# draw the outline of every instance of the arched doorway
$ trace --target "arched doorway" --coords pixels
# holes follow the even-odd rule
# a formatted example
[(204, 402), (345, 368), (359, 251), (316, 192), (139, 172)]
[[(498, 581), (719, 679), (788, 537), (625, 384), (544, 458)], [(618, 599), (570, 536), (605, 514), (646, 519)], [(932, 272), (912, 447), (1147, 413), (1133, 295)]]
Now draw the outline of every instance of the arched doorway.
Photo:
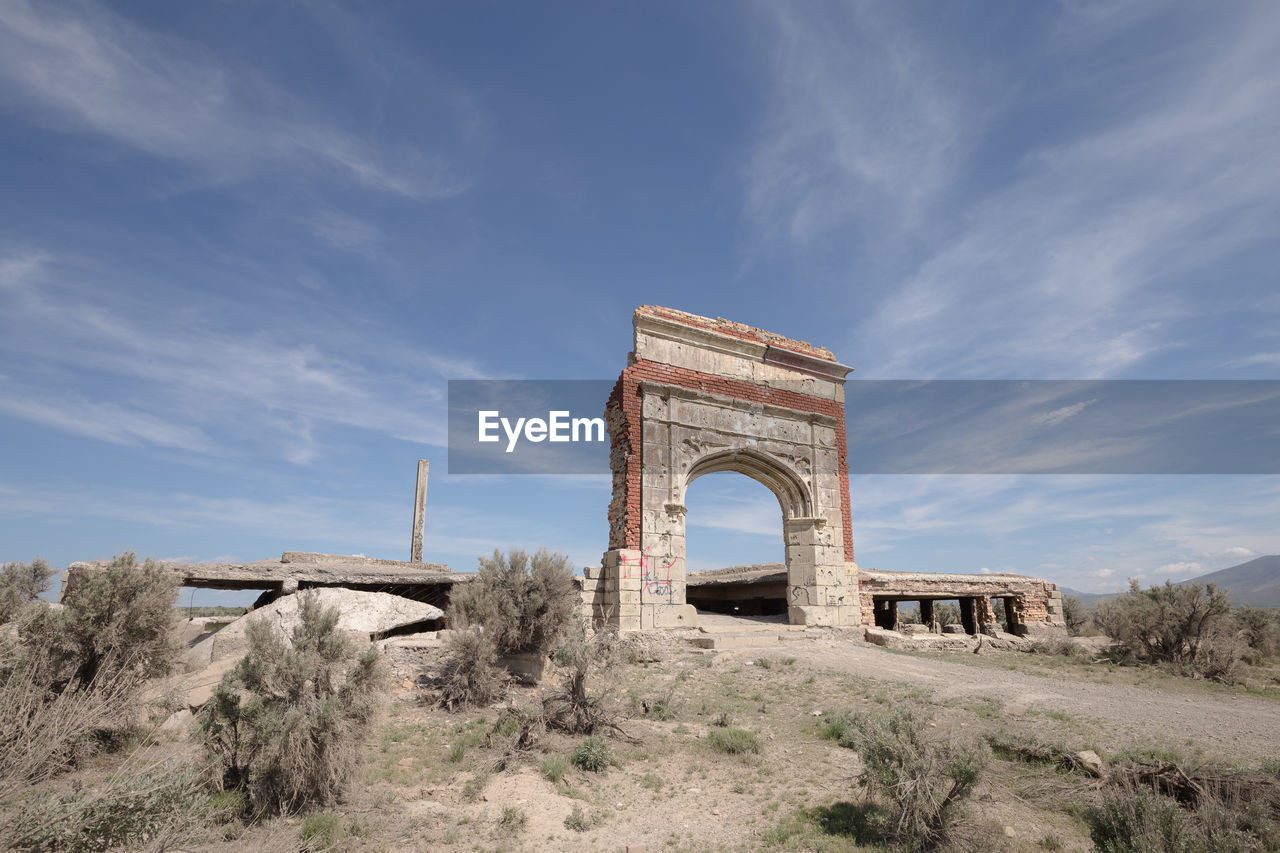
[(687, 587), (686, 601), (697, 609), (701, 625), (707, 613), (772, 621), (787, 619), (787, 581), (781, 507), (775, 495), (756, 480), (735, 472), (723, 471), (702, 475), (688, 485), (685, 498)]
[(697, 612), (686, 602), (685, 493), (690, 483), (709, 473), (736, 471), (764, 484), (776, 497), (781, 507), (787, 577), (787, 612), (790, 623), (810, 625), (860, 624), (860, 602), (854, 586), (842, 383), (850, 368), (840, 365), (826, 350), (726, 321), (712, 321), (668, 309), (643, 307), (635, 312), (635, 348), (606, 406), (613, 489), (608, 515), (610, 544), (598, 575), (585, 577), (584, 594), (596, 620), (631, 629), (695, 626)]

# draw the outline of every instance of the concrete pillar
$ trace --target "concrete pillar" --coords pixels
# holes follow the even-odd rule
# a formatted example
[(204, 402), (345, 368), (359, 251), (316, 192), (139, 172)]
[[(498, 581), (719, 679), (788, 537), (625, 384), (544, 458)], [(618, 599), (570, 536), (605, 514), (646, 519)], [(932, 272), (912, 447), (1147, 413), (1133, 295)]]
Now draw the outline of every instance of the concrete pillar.
[(975, 614), (976, 609), (975, 605), (976, 599), (972, 597), (963, 597), (959, 599), (959, 604), (962, 624), (966, 633), (970, 635), (974, 635), (978, 633), (979, 629), (977, 618)]
[(929, 599), (919, 600), (918, 604), (921, 623), (933, 630), (934, 614), (934, 602)]
[(425, 520), (425, 507), (429, 462), (425, 459), (419, 459), (418, 463), (412, 533), (410, 562), (422, 562), (423, 543)]

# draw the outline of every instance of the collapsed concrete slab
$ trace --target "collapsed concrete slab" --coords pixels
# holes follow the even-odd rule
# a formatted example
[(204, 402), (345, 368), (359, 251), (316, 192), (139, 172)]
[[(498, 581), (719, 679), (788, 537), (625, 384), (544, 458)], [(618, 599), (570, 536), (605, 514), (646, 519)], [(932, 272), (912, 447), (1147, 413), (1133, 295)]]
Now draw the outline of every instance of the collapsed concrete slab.
[[(469, 581), (474, 575), (451, 572), (445, 564), (388, 560), (349, 555), (338, 555), (288, 551), (279, 559), (238, 564), (220, 563), (181, 563), (162, 561), (161, 565), (175, 576), (180, 586), (226, 590), (265, 590), (280, 594), (287, 594), (306, 588), (340, 587), (357, 590), (385, 592), (443, 607), (447, 605), (449, 591), (454, 584)], [(60, 600), (88, 573), (105, 569), (109, 561), (72, 562), (63, 574)]]
[[(334, 607), (339, 611), (338, 629), (367, 641), (377, 639), (391, 632), (402, 629), (423, 630), (440, 628), (445, 612), (436, 606), (387, 593), (353, 590), (342, 588), (318, 588), (308, 592), (317, 597), (322, 607)], [(184, 656), (184, 666), (190, 669), (227, 658), (242, 656), (248, 649), (247, 631), (250, 624), (265, 623), (280, 636), (288, 637), (299, 622), (301, 592), (284, 596), (244, 615), (194, 645)]]

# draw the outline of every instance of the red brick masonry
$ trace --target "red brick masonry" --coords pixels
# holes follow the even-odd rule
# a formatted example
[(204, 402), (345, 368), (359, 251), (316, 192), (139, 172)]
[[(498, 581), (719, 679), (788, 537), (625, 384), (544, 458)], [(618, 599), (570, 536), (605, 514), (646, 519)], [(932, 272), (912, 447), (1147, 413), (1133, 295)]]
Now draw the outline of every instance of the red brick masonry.
[[(611, 467), (613, 479), (613, 497), (609, 507), (610, 549), (639, 549), (641, 537), (642, 412), (639, 385), (646, 380), (754, 403), (769, 404), (837, 419), (836, 442), (839, 465), (845, 560), (854, 561), (844, 408), (841, 403), (789, 390), (770, 388), (751, 383), (641, 359), (637, 360), (620, 374), (606, 405), (606, 418), (611, 431)], [(698, 325), (720, 333), (733, 334), (724, 324), (738, 327), (736, 336), (834, 360), (828, 351), (725, 321), (709, 326), (704, 322), (695, 324), (687, 319), (694, 316), (672, 311), (672, 318), (687, 325)], [(779, 340), (763, 340), (765, 336)]]

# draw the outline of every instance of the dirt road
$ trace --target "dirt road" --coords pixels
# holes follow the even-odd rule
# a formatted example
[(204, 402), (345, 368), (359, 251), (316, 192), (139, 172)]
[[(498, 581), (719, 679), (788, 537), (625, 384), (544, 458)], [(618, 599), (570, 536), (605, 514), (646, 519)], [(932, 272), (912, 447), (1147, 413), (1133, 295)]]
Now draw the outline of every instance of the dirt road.
[[(1070, 716), (1080, 737), (1094, 737), (1094, 742), (1104, 747), (1141, 742), (1172, 747), (1189, 754), (1230, 756), (1233, 760), (1280, 758), (1280, 701), (1243, 694), (1181, 690), (1119, 684), (1104, 684), (968, 663), (960, 652), (953, 661), (897, 653), (864, 643), (816, 640), (785, 644), (783, 653), (814, 667), (821, 667), (865, 678), (910, 684), (928, 689), (939, 699), (989, 697), (1004, 703), (1004, 713), (1053, 712)], [(729, 654), (744, 660), (762, 654), (760, 650), (739, 649)]]

